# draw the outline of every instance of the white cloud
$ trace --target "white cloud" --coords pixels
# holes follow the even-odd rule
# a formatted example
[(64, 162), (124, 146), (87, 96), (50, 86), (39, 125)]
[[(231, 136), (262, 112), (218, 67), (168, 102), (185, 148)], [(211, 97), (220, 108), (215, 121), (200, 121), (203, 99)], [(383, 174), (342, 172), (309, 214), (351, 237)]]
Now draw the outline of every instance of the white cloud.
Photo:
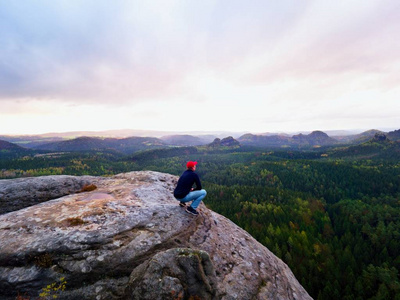
[[(396, 0), (331, 2), (315, 1), (304, 2), (288, 0), (270, 3), (266, 1), (212, 1), (192, 2), (172, 1), (56, 1), (8, 2), (0, 6), (0, 100), (2, 107), (0, 114), (0, 126), (9, 131), (13, 122), (20, 124), (20, 130), (48, 131), (49, 124), (57, 122), (59, 130), (83, 129), (132, 128), (182, 130), (236, 130), (261, 131), (300, 129), (301, 125), (306, 129), (341, 126), (354, 128), (362, 122), (367, 128), (376, 126), (368, 123), (367, 115), (372, 123), (396, 125), (392, 114), (400, 114), (400, 108), (397, 104), (400, 60), (400, 40), (395, 38), (400, 29), (400, 22), (395, 13), (400, 7)], [(182, 127), (182, 119), (186, 117), (188, 111), (193, 111), (194, 121)], [(381, 109), (382, 102), (391, 109)]]

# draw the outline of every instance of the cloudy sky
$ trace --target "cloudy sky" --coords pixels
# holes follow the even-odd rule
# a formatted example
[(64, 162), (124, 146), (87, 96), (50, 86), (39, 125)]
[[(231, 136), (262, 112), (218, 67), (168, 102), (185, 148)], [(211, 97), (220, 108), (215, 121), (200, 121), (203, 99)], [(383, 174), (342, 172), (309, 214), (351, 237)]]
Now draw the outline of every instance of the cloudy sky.
[(18, 0), (14, 1), (0, 0), (0, 134), (25, 134), (81, 130), (138, 129), (177, 131), (211, 131), (290, 132), (302, 130), (359, 129), (400, 129), (400, 0), (301, 1), (297, 0), (262, 1), (222, 0), (182, 1), (156, 0), (145, 1), (57, 0)]

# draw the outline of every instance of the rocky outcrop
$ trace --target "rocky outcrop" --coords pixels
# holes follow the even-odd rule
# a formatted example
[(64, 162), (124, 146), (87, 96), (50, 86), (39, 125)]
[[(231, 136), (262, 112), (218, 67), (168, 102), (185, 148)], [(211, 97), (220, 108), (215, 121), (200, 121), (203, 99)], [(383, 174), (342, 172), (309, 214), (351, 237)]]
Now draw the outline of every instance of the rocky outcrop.
[(388, 137), (383, 133), (375, 133), (375, 134), (372, 140), (370, 141), (375, 142), (376, 142), (380, 143), (390, 141), (386, 138)]
[[(311, 299), (285, 264), (246, 232), (224, 217), (208, 209), (202, 204), (199, 209), (202, 215), (196, 217), (188, 214), (180, 207), (172, 195), (177, 178), (171, 175), (154, 172), (132, 172), (105, 178), (97, 177), (84, 177), (96, 190), (71, 194), (0, 216), (0, 299), (15, 299), (17, 293), (35, 298), (43, 288), (64, 278), (67, 288), (58, 295), (59, 299)], [(12, 180), (6, 182), (16, 185), (25, 181)], [(32, 178), (32, 186), (36, 180), (40, 182), (44, 178)]]
[(338, 142), (334, 139), (330, 137), (325, 133), (321, 131), (314, 131), (307, 135), (300, 134), (292, 136), (293, 143), (300, 145), (307, 146), (315, 146), (332, 145), (337, 143)]
[(231, 136), (227, 137), (222, 139), (222, 140), (218, 138), (215, 138), (213, 142), (207, 145), (209, 147), (235, 147), (240, 146), (240, 143)]
[(194, 250), (185, 248), (175, 248), (156, 254), (152, 259), (147, 261), (136, 268), (134, 270), (130, 276), (130, 280), (126, 295), (130, 299), (141, 299), (145, 300), (162, 299), (183, 299), (185, 295), (194, 295), (201, 299), (217, 299), (218, 295), (216, 274), (211, 260), (207, 252)]
[(89, 176), (81, 176), (81, 177), (62, 175), (57, 176), (46, 176), (35, 178), (25, 178), (0, 180), (0, 214), (18, 210), (27, 207), (46, 201), (81, 191), (85, 185), (89, 185), (93, 179)]

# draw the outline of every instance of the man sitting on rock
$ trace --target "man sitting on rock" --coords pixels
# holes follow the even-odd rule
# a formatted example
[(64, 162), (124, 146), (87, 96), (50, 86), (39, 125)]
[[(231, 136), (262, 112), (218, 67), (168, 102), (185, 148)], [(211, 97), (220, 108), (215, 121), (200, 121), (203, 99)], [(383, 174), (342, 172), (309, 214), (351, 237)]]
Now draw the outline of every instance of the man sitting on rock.
[[(191, 205), (186, 208), (186, 212), (194, 215), (198, 215), (197, 208), (206, 195), (206, 191), (202, 188), (200, 180), (198, 176), (195, 172), (197, 163), (196, 161), (190, 161), (186, 163), (187, 169), (180, 177), (178, 181), (177, 185), (174, 191), (174, 196), (180, 203), (178, 204), (182, 207), (186, 207), (186, 202), (192, 201)], [(196, 187), (192, 188), (195, 183)]]

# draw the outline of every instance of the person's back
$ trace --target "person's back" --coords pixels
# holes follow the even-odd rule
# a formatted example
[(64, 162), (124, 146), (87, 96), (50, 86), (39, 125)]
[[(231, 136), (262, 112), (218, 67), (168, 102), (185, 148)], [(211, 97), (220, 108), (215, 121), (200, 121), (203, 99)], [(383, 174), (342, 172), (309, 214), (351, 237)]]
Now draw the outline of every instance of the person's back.
[[(181, 175), (179, 179), (176, 187), (174, 191), (174, 196), (180, 203), (179, 205), (182, 207), (186, 207), (186, 202), (192, 201), (192, 204), (186, 208), (186, 212), (196, 215), (198, 215), (197, 208), (206, 195), (206, 191), (203, 189), (199, 178), (197, 174), (195, 173), (197, 162), (189, 161), (186, 166), (187, 166), (187, 170)], [(192, 187), (195, 183), (195, 188)]]
[(178, 181), (177, 185), (174, 191), (174, 196), (179, 199), (184, 198), (192, 189), (194, 183), (197, 187), (192, 190), (200, 190), (202, 189), (202, 188), (198, 175), (191, 169), (187, 169), (181, 176)]

